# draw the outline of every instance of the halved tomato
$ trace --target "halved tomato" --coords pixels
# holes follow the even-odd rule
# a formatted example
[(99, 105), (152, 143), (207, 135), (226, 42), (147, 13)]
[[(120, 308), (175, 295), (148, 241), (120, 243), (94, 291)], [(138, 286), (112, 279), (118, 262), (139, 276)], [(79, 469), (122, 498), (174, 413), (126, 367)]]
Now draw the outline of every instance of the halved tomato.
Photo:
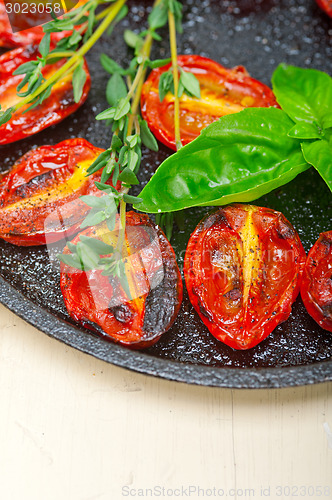
[[(182, 299), (182, 280), (172, 247), (158, 226), (154, 225), (147, 215), (128, 211), (126, 215), (126, 236), (122, 256), (130, 292), (130, 298), (118, 277), (103, 275), (101, 270), (80, 271), (62, 263), (60, 284), (65, 304), (71, 317), (80, 324), (126, 346), (137, 349), (148, 347), (156, 342), (172, 325), (180, 308)], [(118, 225), (111, 233), (104, 224), (90, 228), (77, 235), (71, 243), (76, 245), (83, 236), (96, 238), (109, 245), (115, 246), (118, 238)], [(64, 253), (69, 253), (67, 246)]]
[[(250, 77), (244, 67), (239, 66), (232, 69), (228, 69), (210, 59), (196, 55), (184, 55), (178, 57), (178, 65), (183, 71), (193, 73), (199, 81), (201, 89), (201, 98), (189, 97), (184, 93), (180, 100), (180, 129), (181, 141), (183, 145), (189, 143), (199, 135), (201, 130), (224, 115), (234, 113), (248, 107), (268, 107), (273, 106), (278, 107), (275, 97), (271, 89), (262, 83)], [(174, 132), (174, 97), (170, 92), (165, 96), (164, 100), (160, 102), (158, 89), (160, 76), (171, 68), (170, 63), (168, 65), (152, 70), (142, 89), (141, 104), (142, 116), (148, 123), (151, 130), (158, 140), (172, 149), (176, 150)]]
[(303, 278), (301, 288), (301, 296), (307, 311), (320, 326), (328, 331), (332, 332), (332, 230), (320, 234), (319, 238), (309, 252), (304, 270)]
[[(91, 85), (91, 81), (89, 71), (86, 62), (84, 64), (84, 70), (86, 74), (86, 79), (80, 101), (75, 103), (73, 94), (72, 77), (72, 73), (68, 74), (53, 86), (50, 96), (42, 102), (43, 103), (28, 111), (26, 111), (29, 105), (25, 105), (14, 113), (10, 121), (0, 126), (0, 144), (7, 144), (35, 134), (46, 128), (59, 122), (74, 112), (85, 102)], [(13, 72), (22, 64), (36, 59), (39, 54), (38, 46), (23, 47), (7, 52), (0, 56), (0, 99), (1, 109), (5, 110), (19, 102), (21, 98), (17, 96), (16, 90), (17, 86), (23, 79), (23, 75), (19, 75), (13, 76)], [(46, 80), (64, 64), (66, 60), (61, 60), (55, 63), (47, 65), (43, 70), (43, 74)]]
[(329, 17), (332, 17), (332, 0), (316, 0), (316, 1), (320, 8), (324, 10)]
[[(30, 11), (25, 15), (21, 12), (17, 14), (17, 18), (24, 18), (25, 23), (31, 19), (31, 23), (30, 24), (31, 28), (18, 31), (14, 33), (13, 32), (9, 21), (4, 2), (0, 0), (0, 47), (14, 48), (15, 47), (26, 46), (32, 44), (39, 44), (44, 35), (43, 26), (41, 25), (35, 26), (36, 23), (40, 24), (41, 16), (37, 9), (35, 17)], [(73, 31), (63, 31), (59, 32), (55, 32), (51, 33), (51, 40), (54, 44), (63, 38), (71, 35)], [(81, 0), (76, 7), (78, 7), (86, 2), (86, 0)], [(76, 29), (80, 29), (83, 26), (77, 26)], [(21, 4), (21, 10), (23, 10), (23, 4)]]
[(41, 245), (59, 240), (76, 232), (90, 208), (78, 198), (82, 195), (91, 195), (99, 196), (103, 193), (95, 187), (95, 181), (101, 180), (99, 172), (86, 178), (87, 169), (102, 151), (82, 138), (65, 140), (54, 146), (42, 146), (27, 153), (17, 161), (11, 170), (0, 177), (0, 238), (14, 244), (24, 246)]
[(297, 232), (280, 212), (250, 205), (233, 204), (219, 209), (201, 221), (190, 238), (185, 255), (184, 268), (185, 278), (190, 300), (203, 322), (217, 339), (236, 349), (248, 349), (255, 346), (269, 335), (277, 325), (289, 318), (292, 304), (299, 293), (300, 281), (306, 256)]

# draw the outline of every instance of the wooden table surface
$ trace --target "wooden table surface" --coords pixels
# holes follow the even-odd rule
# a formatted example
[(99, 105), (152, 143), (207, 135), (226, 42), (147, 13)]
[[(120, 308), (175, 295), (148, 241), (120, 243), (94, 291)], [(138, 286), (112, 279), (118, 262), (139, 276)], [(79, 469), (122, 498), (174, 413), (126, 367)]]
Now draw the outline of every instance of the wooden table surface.
[(192, 386), (141, 375), (107, 364), (47, 337), (0, 305), (0, 500), (120, 500), (124, 498), (284, 498), (332, 498), (332, 383), (278, 390), (233, 390)]

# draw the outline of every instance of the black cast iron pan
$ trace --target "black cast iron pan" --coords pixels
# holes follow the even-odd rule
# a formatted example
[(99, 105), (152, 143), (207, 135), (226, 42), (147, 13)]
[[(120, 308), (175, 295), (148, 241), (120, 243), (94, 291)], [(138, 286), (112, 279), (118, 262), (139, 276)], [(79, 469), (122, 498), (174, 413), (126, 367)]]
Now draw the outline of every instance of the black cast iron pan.
[[(266, 388), (302, 385), (332, 380), (332, 335), (322, 330), (308, 315), (300, 299), (294, 304), (291, 317), (258, 346), (248, 351), (235, 351), (214, 339), (199, 319), (185, 294), (181, 311), (174, 325), (155, 346), (141, 352), (136, 352), (112, 343), (74, 324), (66, 312), (59, 286), (59, 267), (54, 256), (50, 259), (45, 247), (20, 248), (0, 241), (1, 254), (0, 267), (0, 301), (24, 319), (52, 337), (105, 361), (140, 372), (183, 382), (233, 388)], [(245, 65), (252, 76), (269, 85), (273, 69), (281, 62), (320, 69), (331, 73), (332, 66), (331, 23), (312, 0), (227, 0), (222, 2), (214, 0), (184, 0), (184, 33), (178, 39), (179, 53), (195, 53), (212, 58), (226, 66)], [(108, 147), (111, 132), (103, 123), (94, 121), (95, 114), (108, 107), (104, 97), (107, 76), (99, 65), (99, 56), (103, 51), (125, 66), (131, 56), (122, 39), (123, 28), (142, 29), (151, 2), (130, 1), (130, 15), (114, 31), (111, 38), (104, 38), (87, 57), (92, 77), (92, 87), (88, 100), (80, 110), (57, 126), (49, 129), (29, 139), (0, 148), (1, 170), (6, 170), (16, 159), (34, 146), (45, 144), (54, 144), (69, 137), (84, 137), (98, 147)], [(307, 252), (317, 239), (320, 232), (330, 229), (332, 217), (331, 194), (313, 169), (302, 174), (290, 184), (258, 200), (255, 204), (280, 210), (296, 228)], [(197, 209), (186, 211), (186, 231), (176, 233), (172, 241), (181, 268), (186, 244), (190, 234), (208, 209)], [(146, 183), (156, 168), (170, 152), (161, 145), (159, 153), (144, 151), (141, 173), (141, 186)], [(154, 57), (165, 57), (169, 55), (167, 31), (163, 31), (164, 41), (154, 49)]]

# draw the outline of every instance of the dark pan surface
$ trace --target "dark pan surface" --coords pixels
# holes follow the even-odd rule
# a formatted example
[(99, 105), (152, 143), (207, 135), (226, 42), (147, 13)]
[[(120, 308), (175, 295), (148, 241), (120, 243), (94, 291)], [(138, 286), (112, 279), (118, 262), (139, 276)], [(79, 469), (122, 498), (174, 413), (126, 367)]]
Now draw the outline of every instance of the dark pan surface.
[[(294, 304), (291, 317), (258, 346), (248, 351), (235, 351), (214, 339), (194, 311), (186, 294), (181, 311), (172, 329), (154, 346), (142, 352), (130, 351), (75, 325), (66, 312), (59, 286), (59, 267), (54, 257), (50, 260), (44, 247), (19, 248), (0, 241), (1, 254), (0, 271), (0, 300), (19, 315), (47, 334), (83, 351), (109, 362), (141, 372), (184, 382), (227, 387), (278, 387), (305, 384), (332, 380), (332, 336), (320, 328), (308, 315), (300, 299)], [(214, 59), (229, 67), (244, 64), (252, 76), (269, 84), (273, 70), (281, 62), (320, 69), (332, 73), (331, 45), (332, 25), (312, 0), (234, 0), (221, 2), (217, 0), (193, 0), (184, 2), (184, 34), (178, 39), (179, 53), (197, 53)], [(108, 147), (110, 132), (103, 123), (94, 121), (94, 115), (107, 107), (103, 92), (108, 78), (98, 63), (100, 53), (104, 52), (125, 65), (131, 57), (120, 35), (124, 27), (142, 28), (149, 3), (131, 1), (129, 17), (116, 28), (111, 38), (102, 40), (87, 57), (92, 75), (92, 89), (87, 102), (79, 111), (60, 124), (24, 141), (0, 148), (1, 171), (5, 170), (22, 154), (35, 145), (54, 144), (69, 137), (83, 136), (98, 147)], [(282, 211), (298, 231), (307, 252), (321, 232), (331, 229), (332, 211), (330, 193), (313, 169), (300, 175), (295, 181), (254, 203)], [(191, 232), (208, 210), (204, 208), (186, 211), (186, 232), (177, 232), (172, 241), (181, 268), (187, 241)], [(141, 173), (142, 185), (147, 181), (155, 169), (170, 152), (161, 146), (159, 153), (144, 152)], [(168, 57), (167, 31), (160, 48), (155, 44), (154, 57)]]

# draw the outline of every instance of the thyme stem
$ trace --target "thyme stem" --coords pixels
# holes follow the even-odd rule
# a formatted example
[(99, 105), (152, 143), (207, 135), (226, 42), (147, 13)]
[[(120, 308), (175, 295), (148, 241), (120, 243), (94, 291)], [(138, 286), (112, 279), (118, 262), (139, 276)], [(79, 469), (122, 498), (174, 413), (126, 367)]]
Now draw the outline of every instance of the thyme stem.
[(34, 100), (36, 98), (52, 84), (59, 80), (70, 68), (72, 70), (74, 65), (87, 53), (103, 34), (111, 23), (115, 18), (123, 6), (126, 2), (126, 0), (117, 0), (117, 2), (112, 5), (112, 9), (110, 8), (108, 14), (89, 39), (74, 55), (72, 55), (68, 61), (52, 75), (33, 93), (20, 101), (13, 107), (15, 111)]
[(179, 75), (177, 57), (176, 27), (174, 15), (169, 9), (168, 14), (169, 30), (172, 65), (174, 86), (174, 124), (175, 142), (177, 150), (181, 149), (182, 147), (180, 131), (180, 109), (178, 93), (179, 83)]

